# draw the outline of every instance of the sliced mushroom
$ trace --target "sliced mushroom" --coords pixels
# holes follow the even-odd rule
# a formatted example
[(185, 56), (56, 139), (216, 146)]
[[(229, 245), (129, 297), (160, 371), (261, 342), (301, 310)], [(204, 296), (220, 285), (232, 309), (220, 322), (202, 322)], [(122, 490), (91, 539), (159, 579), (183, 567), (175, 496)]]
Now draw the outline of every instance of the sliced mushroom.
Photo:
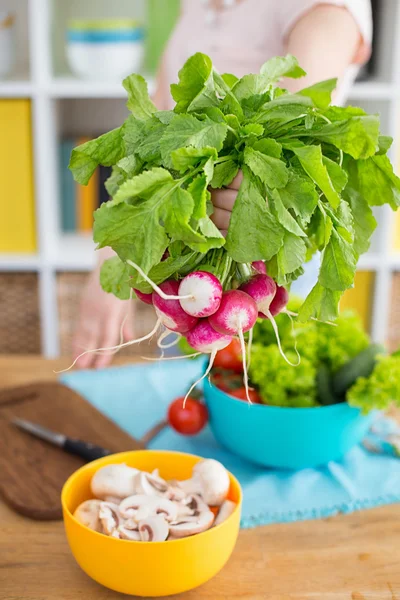
[(136, 476), (139, 471), (124, 464), (111, 464), (101, 468), (93, 475), (91, 482), (91, 488), (93, 495), (100, 499), (104, 499), (111, 496), (121, 499), (136, 493), (136, 484), (135, 480)]
[(237, 505), (233, 502), (229, 500), (225, 500), (221, 506), (214, 522), (214, 526), (216, 526), (220, 524), (226, 520), (234, 511)]
[(80, 504), (77, 508), (74, 513), (74, 517), (81, 523), (90, 529), (102, 533), (102, 525), (99, 516), (100, 506), (102, 502), (96, 499), (91, 499), (93, 500), (88, 500)]
[(141, 494), (137, 494), (124, 499), (119, 506), (120, 512), (123, 517), (127, 519), (131, 518), (137, 521), (143, 520), (143, 515), (147, 515), (144, 518), (157, 515), (161, 515), (168, 521), (172, 521), (176, 520), (178, 513), (178, 508), (177, 504), (172, 502), (168, 499), (156, 496), (149, 496)]
[(194, 465), (192, 478), (188, 480), (180, 482), (180, 487), (188, 494), (196, 494), (200, 495), (206, 504), (210, 506), (220, 506), (226, 498), (229, 492), (230, 482), (228, 473), (224, 466), (219, 462), (213, 459), (206, 459)]
[(169, 527), (167, 521), (160, 514), (155, 516), (151, 516), (146, 519), (142, 520), (139, 524), (139, 533), (142, 541), (153, 542), (166, 540), (169, 534)]
[(111, 496), (106, 496), (104, 499), (105, 502), (111, 502), (111, 503), (119, 505), (119, 502), (120, 504), (122, 498), (109, 495)]
[(142, 539), (138, 530), (132, 530), (127, 528), (123, 526), (118, 527), (118, 531), (120, 539), (122, 539), (132, 541), (139, 541)]
[(115, 537), (119, 537), (119, 535), (114, 535), (116, 531), (118, 534), (118, 528), (121, 523), (121, 518), (118, 505), (108, 502), (101, 502), (100, 506), (99, 515), (100, 520), (103, 528), (103, 532), (107, 535)]
[(209, 510), (203, 511), (197, 516), (187, 517), (181, 521), (175, 522), (170, 524), (170, 535), (176, 538), (180, 538), (190, 536), (204, 531), (208, 529), (212, 526), (214, 519), (214, 514)]
[(168, 485), (166, 481), (157, 475), (151, 474), (146, 472), (142, 472), (137, 475), (136, 484), (136, 493), (148, 495), (153, 496), (153, 495), (162, 496), (168, 491)]

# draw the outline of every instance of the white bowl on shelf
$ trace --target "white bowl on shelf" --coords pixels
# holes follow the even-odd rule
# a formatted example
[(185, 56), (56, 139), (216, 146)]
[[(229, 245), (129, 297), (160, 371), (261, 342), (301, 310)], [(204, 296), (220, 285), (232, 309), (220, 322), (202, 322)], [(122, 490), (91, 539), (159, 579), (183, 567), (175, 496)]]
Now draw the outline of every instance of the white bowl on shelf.
[(139, 70), (142, 64), (144, 52), (144, 34), (143, 29), (137, 22), (127, 19), (119, 19), (121, 20), (71, 21), (67, 30), (67, 41), (66, 52), (69, 65), (73, 74), (82, 79), (101, 81), (120, 81), (128, 75)]
[(0, 79), (4, 78), (9, 74), (13, 67), (15, 58), (14, 39), (14, 16), (10, 13), (0, 12)]

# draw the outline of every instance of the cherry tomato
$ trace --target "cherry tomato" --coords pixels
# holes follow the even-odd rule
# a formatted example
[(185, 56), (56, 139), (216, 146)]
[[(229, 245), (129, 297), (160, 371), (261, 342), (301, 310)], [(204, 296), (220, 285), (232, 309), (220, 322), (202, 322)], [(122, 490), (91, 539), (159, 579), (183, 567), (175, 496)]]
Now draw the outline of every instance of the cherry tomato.
[(231, 343), (225, 348), (217, 352), (213, 365), (213, 366), (233, 371), (236, 373), (243, 373), (243, 367), (241, 355), (241, 348), (239, 340), (233, 339)]
[[(247, 401), (246, 390), (244, 386), (243, 386), (233, 391), (230, 391), (229, 394), (234, 397), (242, 400)], [(253, 389), (249, 389), (249, 397), (252, 403), (257, 404), (262, 404), (260, 396), (257, 391), (258, 390)]]
[(194, 399), (189, 397), (186, 402), (185, 407), (183, 407), (184, 397), (177, 397), (170, 405), (168, 411), (168, 421), (170, 425), (174, 430), (183, 435), (192, 435), (196, 434), (202, 430), (208, 420), (208, 414), (206, 406), (200, 402)]
[(213, 369), (211, 377), (212, 383), (217, 387), (223, 391), (228, 393), (232, 390), (235, 390), (243, 385), (243, 376), (232, 371), (228, 371), (223, 369), (217, 368), (218, 369)]

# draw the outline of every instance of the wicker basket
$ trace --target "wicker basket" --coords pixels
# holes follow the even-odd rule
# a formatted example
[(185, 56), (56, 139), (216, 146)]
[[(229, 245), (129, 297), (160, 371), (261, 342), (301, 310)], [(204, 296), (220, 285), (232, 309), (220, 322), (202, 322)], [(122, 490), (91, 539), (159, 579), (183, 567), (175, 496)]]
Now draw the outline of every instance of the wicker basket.
[(0, 353), (36, 354), (41, 352), (40, 325), (38, 290), (38, 276), (34, 273), (0, 273)]
[(391, 308), (389, 324), (388, 340), (388, 344), (390, 351), (394, 351), (400, 347), (400, 272), (393, 273), (391, 297)]
[[(61, 356), (71, 356), (73, 336), (78, 323), (81, 294), (87, 278), (87, 274), (83, 273), (65, 272), (57, 274), (57, 294), (59, 317), (60, 349)], [(155, 323), (155, 317), (153, 308), (140, 302), (132, 302), (132, 309), (134, 309), (135, 337), (139, 337), (143, 336), (153, 328)], [(123, 349), (117, 354), (122, 355), (142, 356), (143, 355), (151, 357), (158, 356), (159, 352), (157, 348), (154, 338), (150, 343), (145, 341), (143, 344), (134, 345)]]

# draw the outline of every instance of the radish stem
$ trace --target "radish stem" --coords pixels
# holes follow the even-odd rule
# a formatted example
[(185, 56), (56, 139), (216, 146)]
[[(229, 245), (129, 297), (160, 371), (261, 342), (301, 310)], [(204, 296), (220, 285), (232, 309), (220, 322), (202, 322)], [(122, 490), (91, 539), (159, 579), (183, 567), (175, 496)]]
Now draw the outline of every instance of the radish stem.
[(75, 366), (76, 362), (83, 356), (87, 354), (93, 353), (97, 353), (99, 351), (107, 351), (114, 350), (118, 351), (121, 348), (136, 344), (151, 338), (155, 334), (159, 327), (161, 323), (159, 319), (158, 319), (153, 329), (150, 333), (143, 337), (138, 339), (129, 341), (115, 346), (98, 348), (90, 350), (85, 351), (76, 357), (75, 359), (69, 367), (58, 371), (53, 371), (56, 373), (60, 373), (68, 371)]
[(174, 300), (189, 299), (193, 299), (192, 295), (181, 296), (177, 295), (170, 295), (166, 294), (163, 290), (152, 281), (137, 264), (132, 261), (128, 259), (126, 262), (138, 272), (141, 276), (152, 288), (159, 296), (166, 300)]
[(295, 367), (299, 365), (301, 361), (300, 360), (300, 356), (298, 355), (299, 359), (297, 363), (298, 364), (293, 363), (288, 359), (283, 351), (280, 340), (278, 328), (275, 320), (273, 316), (269, 310), (266, 313), (266, 315), (269, 319), (274, 330), (279, 350), (282, 356), (287, 363), (291, 366)]

